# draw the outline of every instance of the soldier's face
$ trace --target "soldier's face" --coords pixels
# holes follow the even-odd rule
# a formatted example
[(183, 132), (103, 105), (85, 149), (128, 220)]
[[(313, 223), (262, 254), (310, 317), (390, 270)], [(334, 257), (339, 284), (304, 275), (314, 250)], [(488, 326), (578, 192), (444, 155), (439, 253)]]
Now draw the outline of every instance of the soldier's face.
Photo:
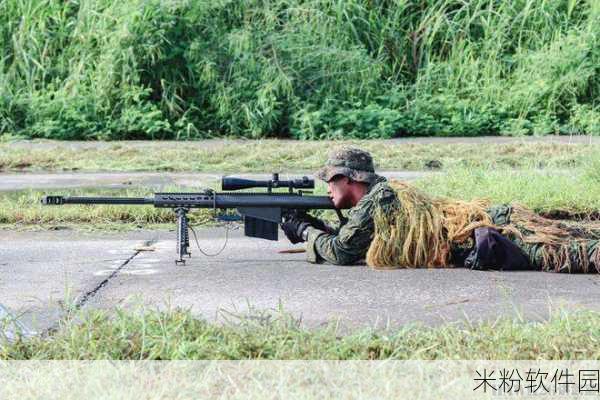
[(350, 180), (344, 176), (337, 176), (328, 181), (328, 194), (332, 201), (335, 207), (341, 209), (354, 207), (352, 200), (352, 188), (350, 184)]

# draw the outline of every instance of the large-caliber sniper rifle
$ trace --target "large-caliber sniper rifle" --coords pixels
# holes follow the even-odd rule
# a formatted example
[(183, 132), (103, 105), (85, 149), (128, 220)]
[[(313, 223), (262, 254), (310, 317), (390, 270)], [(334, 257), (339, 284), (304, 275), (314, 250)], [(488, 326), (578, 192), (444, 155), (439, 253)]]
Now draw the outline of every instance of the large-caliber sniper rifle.
[[(81, 204), (96, 205), (100, 204), (119, 205), (152, 205), (158, 208), (172, 208), (177, 216), (177, 258), (174, 263), (185, 263), (184, 256), (190, 256), (188, 212), (194, 208), (204, 208), (218, 210), (236, 209), (240, 217), (244, 222), (244, 232), (246, 236), (278, 241), (278, 225), (287, 216), (294, 214), (301, 214), (313, 209), (334, 209), (341, 221), (345, 218), (327, 196), (306, 195), (305, 189), (314, 189), (314, 181), (305, 176), (300, 179), (281, 180), (276, 172), (270, 180), (253, 180), (231, 177), (222, 177), (222, 191), (229, 191), (256, 188), (267, 188), (267, 192), (250, 192), (238, 193), (216, 192), (211, 189), (193, 193), (155, 193), (153, 197), (130, 198), (126, 197), (71, 197), (51, 195), (44, 196), (40, 202), (45, 205)], [(288, 192), (273, 192), (279, 188), (287, 188)], [(220, 216), (222, 220), (236, 220), (226, 216)]]

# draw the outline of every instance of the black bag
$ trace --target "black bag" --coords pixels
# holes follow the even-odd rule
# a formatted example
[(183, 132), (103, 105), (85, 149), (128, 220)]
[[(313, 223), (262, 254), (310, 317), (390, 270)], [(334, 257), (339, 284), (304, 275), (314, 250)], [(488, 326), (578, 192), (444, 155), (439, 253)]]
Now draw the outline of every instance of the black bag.
[(474, 233), (475, 239), (475, 244), (464, 260), (464, 266), (471, 269), (480, 270), (488, 269), (497, 270), (529, 270), (531, 267), (526, 253), (514, 243), (502, 235), (495, 229), (487, 227), (475, 229)]

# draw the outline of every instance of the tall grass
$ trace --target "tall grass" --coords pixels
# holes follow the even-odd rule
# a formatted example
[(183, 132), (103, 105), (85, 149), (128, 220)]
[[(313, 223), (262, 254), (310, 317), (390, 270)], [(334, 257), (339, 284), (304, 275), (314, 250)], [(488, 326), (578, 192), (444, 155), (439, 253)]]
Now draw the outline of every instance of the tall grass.
[(58, 2), (49, 0), (2, 0), (0, 4), (0, 132), (33, 137), (72, 139), (172, 138), (182, 139), (215, 136), (325, 138), (363, 138), (434, 134), (439, 135), (600, 133), (600, 40), (600, 3), (595, 0), (472, 0), (194, 0), (97, 0)]

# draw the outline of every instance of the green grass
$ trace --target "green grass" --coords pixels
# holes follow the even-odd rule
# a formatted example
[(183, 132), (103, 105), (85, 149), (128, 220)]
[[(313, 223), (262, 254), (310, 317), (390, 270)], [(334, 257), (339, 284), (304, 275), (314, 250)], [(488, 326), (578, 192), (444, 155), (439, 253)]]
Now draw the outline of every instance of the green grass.
[(184, 359), (461, 359), (571, 359), (598, 359), (600, 355), (600, 313), (588, 311), (573, 313), (554, 311), (548, 320), (539, 322), (526, 322), (520, 319), (503, 318), (493, 322), (449, 324), (434, 328), (415, 325), (406, 325), (400, 328), (381, 330), (363, 329), (352, 332), (342, 332), (336, 324), (309, 330), (301, 326), (298, 321), (280, 310), (274, 313), (261, 312), (249, 317), (234, 317), (224, 324), (218, 325), (194, 318), (189, 311), (173, 310), (160, 312), (139, 309), (131, 311), (117, 310), (111, 313), (104, 311), (75, 312), (61, 321), (58, 330), (46, 337), (23, 338), (12, 343), (0, 341), (0, 359), (16, 360), (29, 359), (144, 359), (161, 360)]
[[(145, 224), (117, 221), (105, 222), (83, 223), (75, 221), (73, 222), (58, 223), (54, 222), (32, 224), (12, 223), (0, 223), (0, 231), (38, 232), (45, 231), (49, 231), (76, 230), (80, 232), (128, 232), (138, 230), (152, 230), (175, 231), (174, 221), (165, 223), (145, 223)], [(216, 222), (209, 220), (200, 224), (205, 227), (216, 226), (221, 226)]]
[(416, 186), (431, 194), (465, 200), (484, 198), (488, 199), (493, 203), (506, 203), (515, 202), (520, 203), (542, 214), (586, 217), (586, 215), (599, 219), (600, 213), (600, 180), (598, 174), (598, 163), (592, 163), (583, 168), (575, 168), (563, 171), (533, 170), (491, 169), (457, 168), (443, 174), (436, 174), (415, 182)]
[(3, 0), (0, 5), (0, 131), (30, 137), (65, 139), (133, 139), (222, 137), (369, 138), (414, 135), (442, 135), (600, 133), (600, 93), (598, 37), (600, 33), (600, 7), (597, 0), (471, 0), (243, 0), (129, 0), (98, 0), (59, 2), (51, 0)]
[(600, 144), (537, 143), (519, 142), (508, 144), (447, 144), (391, 143), (379, 141), (324, 141), (320, 142), (296, 141), (261, 140), (257, 141), (159, 142), (105, 144), (99, 148), (94, 146), (75, 148), (64, 142), (51, 142), (46, 145), (0, 143), (0, 171), (156, 171), (240, 173), (245, 172), (283, 172), (314, 171), (324, 164), (329, 149), (334, 145), (350, 144), (358, 146), (371, 152), (379, 170), (426, 170), (439, 161), (441, 169), (465, 166), (476, 168), (482, 167), (543, 168), (568, 168), (582, 166), (600, 160)]
[[(529, 169), (487, 168), (479, 169), (459, 167), (425, 177), (414, 182), (417, 187), (434, 196), (443, 196), (466, 200), (477, 198), (487, 198), (493, 203), (518, 202), (542, 214), (557, 217), (583, 219), (600, 217), (600, 176), (598, 172), (598, 163), (590, 163), (585, 166), (557, 172), (546, 170)], [(153, 195), (151, 191), (142, 188), (113, 190), (101, 189), (30, 190), (4, 193), (0, 198), (0, 223), (7, 227), (22, 227), (32, 226), (41, 227), (85, 225), (98, 225), (112, 229), (135, 229), (139, 227), (164, 226), (159, 224), (175, 223), (175, 215), (170, 209), (160, 209), (149, 206), (111, 206), (107, 205), (89, 206), (80, 205), (42, 206), (39, 202), (43, 194), (57, 194), (77, 196), (119, 196), (140, 197)], [(213, 224), (213, 210), (195, 210), (190, 214), (192, 223), (202, 225)], [(319, 181), (314, 194), (323, 195), (326, 191), (325, 185)], [(335, 220), (334, 212), (316, 212), (315, 214)], [(179, 191), (183, 188), (171, 187), (163, 191)]]

